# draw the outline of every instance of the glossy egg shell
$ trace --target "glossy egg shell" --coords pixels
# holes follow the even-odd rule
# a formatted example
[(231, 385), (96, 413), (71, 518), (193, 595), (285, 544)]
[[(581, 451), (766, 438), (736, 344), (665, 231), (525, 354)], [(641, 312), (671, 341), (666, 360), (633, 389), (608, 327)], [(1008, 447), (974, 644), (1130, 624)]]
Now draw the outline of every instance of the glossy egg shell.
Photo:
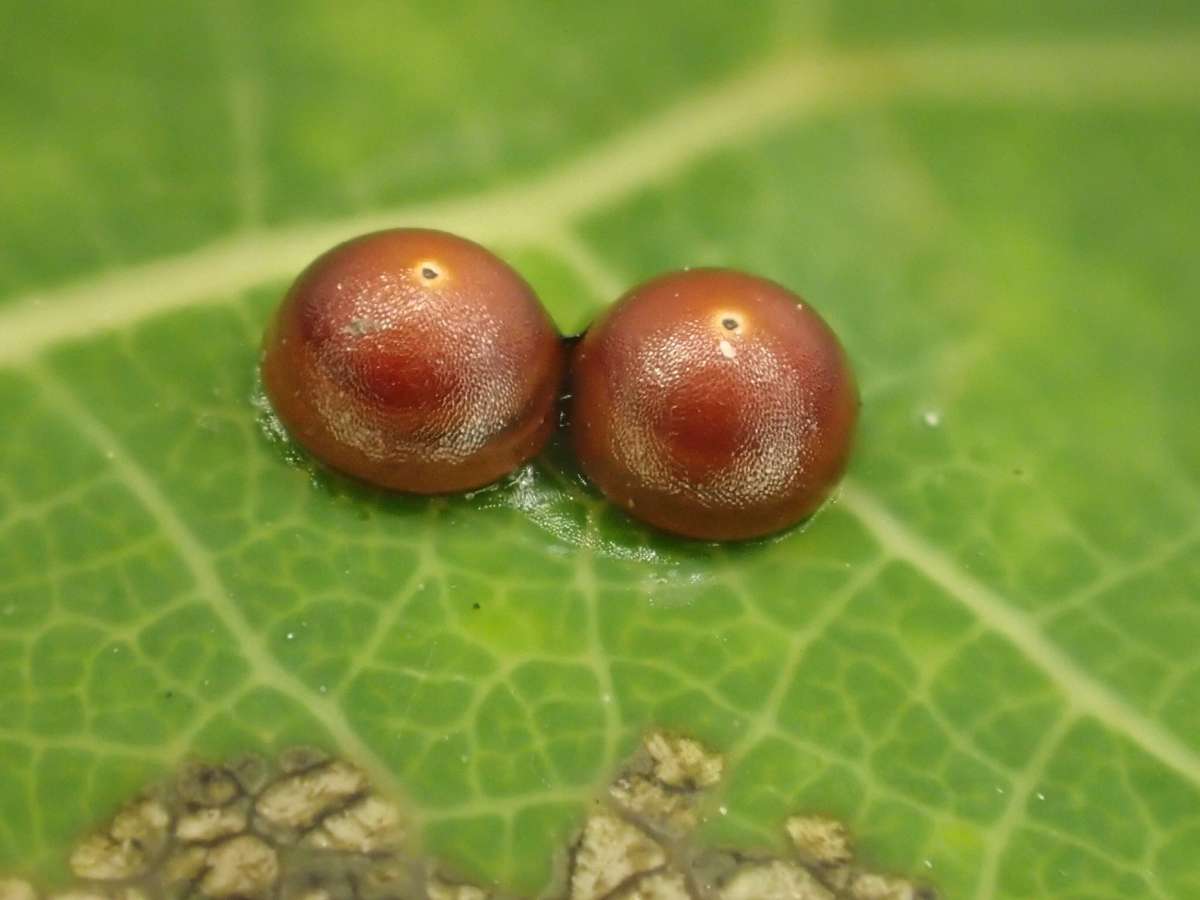
[(856, 384), (847, 358), (833, 331), (802, 298), (772, 281), (732, 270), (698, 269), (662, 275), (630, 291), (595, 322), (576, 347), (571, 370), (571, 438), (584, 471), (610, 499), (632, 515), (666, 531), (693, 538), (723, 540), (754, 538), (786, 528), (814, 512), (840, 478), (850, 454), (859, 406)]
[(469, 240), (435, 230), (396, 229), (361, 236), (328, 251), (309, 266), (287, 292), (266, 336), (261, 369), (267, 396), (290, 435), (316, 457), (335, 469), (384, 488), (420, 493), (437, 493), (470, 489), (493, 482), (539, 452), (553, 430), (564, 365), (564, 343), (530, 286), (501, 259)]

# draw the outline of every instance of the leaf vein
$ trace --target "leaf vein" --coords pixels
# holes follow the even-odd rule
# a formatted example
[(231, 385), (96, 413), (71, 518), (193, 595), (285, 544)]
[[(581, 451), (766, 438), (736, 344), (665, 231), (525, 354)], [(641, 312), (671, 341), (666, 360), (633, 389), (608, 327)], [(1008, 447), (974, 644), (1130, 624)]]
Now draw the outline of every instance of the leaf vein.
[(900, 97), (958, 101), (1015, 100), (1073, 106), (1101, 103), (1194, 102), (1200, 95), (1200, 36), (1188, 34), (1147, 38), (981, 45), (965, 49), (935, 44), (863, 52), (776, 59), (679, 102), (586, 153), (556, 165), (530, 180), (420, 205), (395, 207), (320, 223), (307, 223), (234, 235), (183, 254), (112, 270), (86, 279), (17, 298), (0, 313), (0, 366), (27, 361), (57, 343), (120, 327), (160, 312), (231, 297), (255, 285), (290, 277), (317, 254), (355, 234), (407, 223), (467, 232), (480, 241), (535, 242), (687, 168), (700, 159), (798, 119), (804, 112)]
[(89, 411), (55, 375), (42, 367), (31, 373), (38, 387), (59, 411), (97, 451), (106, 454), (113, 473), (153, 518), (174, 547), (197, 587), (210, 602), (212, 611), (230, 633), (255, 676), (260, 682), (292, 700), (319, 720), (341, 746), (383, 783), (395, 785), (391, 771), (353, 729), (342, 710), (328, 698), (312, 690), (271, 656), (261, 635), (257, 633), (230, 597), (213, 562), (211, 553), (175, 509), (170, 500), (109, 427)]
[(1045, 636), (1031, 617), (1016, 609), (964, 570), (961, 566), (907, 527), (867, 490), (848, 479), (841, 490), (840, 502), (856, 516), (891, 554), (906, 561), (978, 616), (984, 624), (1010, 641), (1062, 688), (1077, 711), (1087, 713), (1114, 730), (1126, 735), (1148, 753), (1169, 766), (1194, 784), (1200, 785), (1200, 755), (1176, 736), (1125, 701), (1108, 687), (1088, 674), (1065, 652)]

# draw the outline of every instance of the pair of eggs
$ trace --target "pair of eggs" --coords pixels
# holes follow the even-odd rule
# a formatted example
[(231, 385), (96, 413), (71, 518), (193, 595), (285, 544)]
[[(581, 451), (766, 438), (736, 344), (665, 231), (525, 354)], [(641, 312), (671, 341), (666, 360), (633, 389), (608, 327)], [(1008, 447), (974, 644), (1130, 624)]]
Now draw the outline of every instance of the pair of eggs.
[(504, 262), (472, 241), (434, 230), (396, 229), (362, 236), (332, 249), (310, 265), (287, 292), (267, 334), (262, 362), (263, 384), (277, 414), (292, 437), (323, 463), (386, 489), (427, 494), (468, 490), (493, 482), (539, 453), (553, 433), (564, 385), (569, 383), (569, 425), (574, 449), (584, 473), (616, 504), (655, 527), (680, 535), (711, 540), (747, 539), (779, 531), (815, 511), (846, 467), (859, 401), (849, 363), (834, 333), (802, 299), (770, 280), (730, 270), (694, 269), (660, 276), (631, 290), (601, 315), (575, 344), (563, 339), (530, 286)]

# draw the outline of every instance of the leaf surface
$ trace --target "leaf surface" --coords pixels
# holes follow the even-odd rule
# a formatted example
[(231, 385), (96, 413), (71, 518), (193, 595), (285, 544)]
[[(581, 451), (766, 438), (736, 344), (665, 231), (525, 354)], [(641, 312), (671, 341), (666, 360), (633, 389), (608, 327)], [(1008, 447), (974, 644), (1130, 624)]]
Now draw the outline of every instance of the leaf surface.
[[(872, 864), (927, 876), (952, 897), (1186, 897), (1200, 895), (1200, 403), (1200, 253), (1200, 33), (1193, 3), (1106, 7), (1056, 1), (1023, 16), (1011, 4), (941, 4), (892, 12), (875, 3), (777, 4), (63, 4), (51, 2), (9, 10), (0, 101), (0, 625), (0, 868), (55, 879), (70, 841), (132, 791), (187, 756), (322, 742), (359, 760), (409, 800), (430, 847), (478, 877), (537, 891), (596, 788), (651, 724), (686, 730), (728, 754), (731, 774), (710, 839), (769, 844), (789, 812), (815, 808), (849, 820)], [(565, 330), (576, 330), (629, 285), (665, 268), (722, 263), (761, 272), (801, 291), (837, 329), (857, 367), (865, 403), (856, 458), (839, 497), (802, 529), (752, 547), (687, 545), (646, 533), (579, 484), (561, 447), (495, 489), (437, 501), (381, 497), (309, 467), (271, 433), (254, 373), (261, 328), (290, 277), (320, 250), (362, 231), (394, 225), (447, 227), (493, 246), (528, 276)]]

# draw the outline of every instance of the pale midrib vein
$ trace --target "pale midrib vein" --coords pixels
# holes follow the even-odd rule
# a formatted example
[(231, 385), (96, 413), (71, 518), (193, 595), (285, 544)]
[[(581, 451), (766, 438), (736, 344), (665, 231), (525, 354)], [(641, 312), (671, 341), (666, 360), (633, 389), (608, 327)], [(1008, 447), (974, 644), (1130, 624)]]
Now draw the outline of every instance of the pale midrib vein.
[(78, 282), (19, 297), (0, 312), (0, 365), (27, 360), (57, 343), (129, 324), (154, 313), (227, 298), (256, 285), (292, 276), (315, 255), (354, 234), (404, 224), (459, 230), (483, 242), (536, 240), (669, 177), (702, 158), (798, 118), (801, 112), (887, 97), (1033, 101), (1055, 103), (1109, 103), (1188, 102), (1200, 100), (1200, 35), (1167, 37), (985, 45), (970, 47), (931, 45), (773, 61), (668, 108), (598, 147), (527, 181), (469, 196), (389, 209), (332, 221), (244, 233), (177, 256), (114, 270)]
[(863, 523), (889, 553), (906, 561), (969, 609), (990, 629), (1004, 636), (1066, 693), (1067, 702), (1079, 713), (1085, 713), (1118, 732), (1195, 784), (1200, 786), (1200, 756), (1165, 728), (1137, 710), (1087, 673), (1061, 649), (1045, 636), (1031, 617), (1007, 603), (989, 588), (966, 573), (958, 564), (897, 519), (869, 491), (848, 479), (840, 493), (840, 502)]
[(368, 768), (376, 782), (395, 789), (395, 780), (390, 770), (358, 736), (340, 708), (328, 698), (311, 689), (274, 659), (264, 646), (263, 640), (232, 601), (213, 564), (211, 554), (176, 511), (168, 498), (132, 456), (110, 428), (92, 414), (56, 376), (40, 367), (29, 373), (37, 386), (59, 411), (97, 451), (105, 455), (108, 467), (150, 515), (176, 550), (198, 589), (209, 602), (211, 609), (231, 635), (238, 649), (259, 681), (295, 702), (324, 726), (342, 749), (358, 762)]
[[(1067, 655), (1040, 632), (1036, 621), (1013, 608), (993, 592), (969, 576), (958, 565), (903, 525), (866, 491), (848, 478), (838, 493), (839, 500), (867, 527), (880, 543), (885, 554), (908, 561), (975, 614), (983, 625), (1001, 634), (1044, 670), (1068, 694), (1067, 703), (1118, 729), (1144, 749), (1200, 785), (1200, 758), (1172, 734), (1135, 710), (1077, 666)], [(572, 252), (584, 265), (578, 270), (593, 286), (611, 279), (605, 262), (593, 254), (584, 242), (575, 241)]]
[(819, 90), (806, 73), (824, 74), (825, 67), (786, 62), (765, 67), (673, 108), (590, 152), (525, 183), (488, 190), (476, 195), (390, 209), (319, 224), (307, 224), (241, 234), (182, 255), (106, 273), (79, 283), (22, 298), (0, 312), (0, 365), (25, 360), (55, 343), (121, 326), (159, 312), (228, 297), (259, 284), (292, 276), (319, 253), (355, 234), (401, 225), (417, 225), (461, 232), (483, 242), (532, 240), (561, 229), (562, 225), (644, 187), (724, 145), (733, 144), (794, 114), (805, 99), (816, 99)]

